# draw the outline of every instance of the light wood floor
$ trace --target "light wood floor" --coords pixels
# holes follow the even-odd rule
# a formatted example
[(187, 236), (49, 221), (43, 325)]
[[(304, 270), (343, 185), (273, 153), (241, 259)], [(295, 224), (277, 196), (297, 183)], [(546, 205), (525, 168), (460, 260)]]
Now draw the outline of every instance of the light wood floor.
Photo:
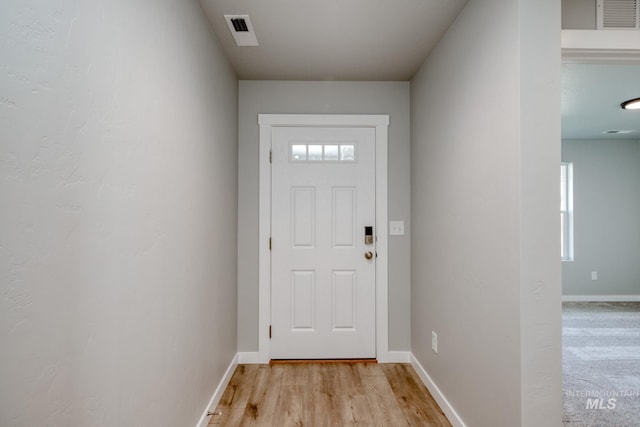
[(255, 426), (274, 427), (303, 426), (311, 427), (370, 426), (396, 427), (403, 426), (452, 426), (446, 418), (411, 366), (406, 364), (328, 363), (245, 365), (238, 366), (215, 412), (223, 414), (211, 416), (210, 425), (232, 426)]

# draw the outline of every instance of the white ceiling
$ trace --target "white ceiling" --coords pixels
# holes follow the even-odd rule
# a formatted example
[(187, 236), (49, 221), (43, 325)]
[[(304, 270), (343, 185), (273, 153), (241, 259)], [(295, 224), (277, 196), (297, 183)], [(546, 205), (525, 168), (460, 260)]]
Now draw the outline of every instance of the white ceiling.
[[(631, 139), (640, 140), (640, 110), (622, 110), (619, 105), (626, 100), (640, 97), (640, 64), (623, 65), (607, 64), (563, 64), (562, 74), (562, 138), (567, 139)], [(635, 130), (630, 134), (605, 135), (602, 133), (609, 130)]]
[[(372, 81), (406, 81), (412, 77), (468, 0), (199, 0), (230, 62), (241, 80), (349, 80)], [(236, 47), (224, 18), (225, 14), (249, 15), (259, 43), (258, 47)]]
[[(199, 0), (227, 56), (240, 80), (346, 80), (369, 81), (409, 81), (468, 0)], [(630, 65), (596, 64), (564, 64), (562, 82), (562, 138), (570, 139), (640, 139), (640, 111), (624, 111), (618, 106), (622, 101), (640, 96), (640, 63)], [(249, 15), (259, 43), (256, 47), (236, 47), (224, 17), (226, 15)], [(605, 135), (606, 130), (635, 130), (630, 134)]]

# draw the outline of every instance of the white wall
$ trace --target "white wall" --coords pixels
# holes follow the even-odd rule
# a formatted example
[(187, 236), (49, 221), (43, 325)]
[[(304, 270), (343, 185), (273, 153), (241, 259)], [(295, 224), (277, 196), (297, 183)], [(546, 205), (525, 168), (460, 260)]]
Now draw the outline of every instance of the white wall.
[[(563, 285), (563, 295), (640, 295), (640, 198), (640, 148), (638, 140), (562, 140), (562, 161), (573, 162), (574, 180), (574, 261), (562, 263)], [(591, 271), (598, 271), (598, 281), (591, 281)]]
[[(470, 1), (412, 81), (411, 127), (412, 277), (412, 352), (468, 426), (556, 426), (561, 424), (560, 279), (558, 219), (560, 143), (560, 6), (554, 0), (480, 0)], [(431, 331), (438, 332), (438, 354), (431, 351)]]
[(236, 351), (237, 83), (196, 1), (157, 0), (153, 2), (49, 0), (5, 0), (0, 7), (0, 349), (0, 426), (195, 426)]
[(561, 25), (562, 29), (571, 29), (594, 30), (596, 29), (596, 0), (562, 0), (562, 23)]
[(258, 350), (258, 186), (259, 129), (257, 119), (258, 113), (327, 114), (389, 114), (389, 220), (405, 220), (405, 236), (389, 236), (389, 350), (410, 350), (410, 332), (409, 302), (410, 294), (410, 242), (409, 235), (411, 231), (409, 183), (409, 82), (335, 82), (241, 81), (239, 91), (240, 95), (239, 126), (239, 163), (238, 292), (239, 298), (238, 321), (238, 343), (240, 351), (253, 352)]

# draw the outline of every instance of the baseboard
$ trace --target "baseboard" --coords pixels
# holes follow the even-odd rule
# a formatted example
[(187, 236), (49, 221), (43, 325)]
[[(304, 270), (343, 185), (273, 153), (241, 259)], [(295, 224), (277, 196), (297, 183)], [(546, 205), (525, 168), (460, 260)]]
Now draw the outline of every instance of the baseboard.
[(411, 364), (422, 381), (434, 398), (438, 404), (453, 426), (454, 427), (466, 427), (465, 423), (462, 420), (453, 407), (430, 377), (427, 372), (411, 352), (410, 355), (410, 362)]
[(386, 361), (385, 363), (410, 363), (411, 357), (411, 353), (408, 351), (388, 351)]
[(562, 295), (562, 302), (635, 302), (640, 301), (640, 295)]
[(209, 422), (209, 417), (208, 413), (214, 411), (220, 401), (223, 394), (233, 374), (238, 363), (238, 354), (236, 354), (227, 369), (221, 380), (218, 385), (205, 410), (197, 424), (196, 427), (206, 427)]
[(239, 352), (238, 355), (238, 363), (241, 364), (258, 364), (262, 363), (260, 361), (259, 352)]

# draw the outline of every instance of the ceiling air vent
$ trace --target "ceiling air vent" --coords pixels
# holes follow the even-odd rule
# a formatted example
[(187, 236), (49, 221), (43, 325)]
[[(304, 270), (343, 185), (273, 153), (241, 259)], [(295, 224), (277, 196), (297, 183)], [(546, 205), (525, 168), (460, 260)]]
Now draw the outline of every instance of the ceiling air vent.
[(232, 17), (231, 22), (235, 31), (238, 32), (249, 32), (248, 27), (244, 18), (233, 18)]
[(597, 0), (597, 29), (618, 29), (625, 30), (640, 29), (640, 0)]
[(237, 46), (258, 46), (257, 39), (248, 15), (224, 15), (225, 19)]

